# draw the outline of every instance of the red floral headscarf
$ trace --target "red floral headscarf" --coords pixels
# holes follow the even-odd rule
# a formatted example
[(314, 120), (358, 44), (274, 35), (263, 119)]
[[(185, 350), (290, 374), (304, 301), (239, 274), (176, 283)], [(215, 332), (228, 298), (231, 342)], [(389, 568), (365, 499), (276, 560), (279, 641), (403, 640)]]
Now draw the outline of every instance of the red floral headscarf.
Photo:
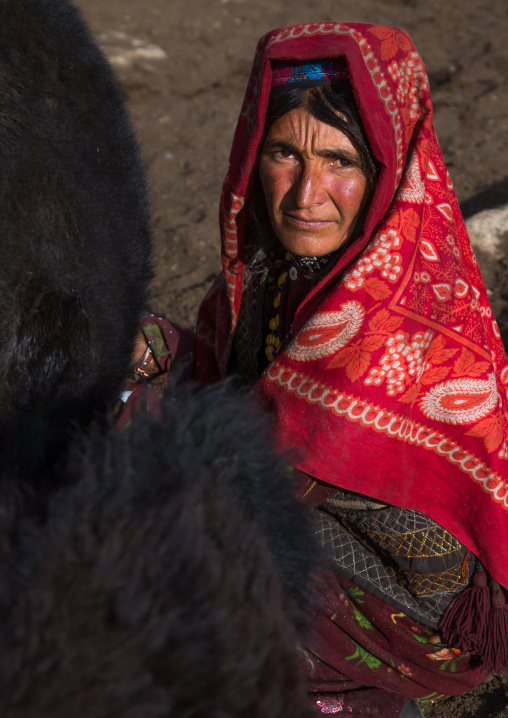
[(274, 426), (281, 448), (298, 447), (296, 467), (316, 478), (401, 507), (419, 510), (438, 522), (474, 551), (497, 580), (508, 587), (508, 508), (507, 405), (508, 366), (498, 330), (433, 127), (430, 92), (424, 66), (408, 35), (399, 29), (365, 24), (319, 23), (273, 30), (260, 39), (234, 140), (220, 207), (223, 271), (201, 306), (197, 328), (197, 380), (212, 381), (225, 374), (240, 306), (244, 274), (243, 249), (250, 198), (257, 182), (257, 159), (271, 86), (271, 60), (305, 60), (346, 56), (355, 98), (372, 150), (383, 165), (362, 234), (300, 305), (293, 320), (293, 339), (260, 377), (255, 389), (274, 416)]

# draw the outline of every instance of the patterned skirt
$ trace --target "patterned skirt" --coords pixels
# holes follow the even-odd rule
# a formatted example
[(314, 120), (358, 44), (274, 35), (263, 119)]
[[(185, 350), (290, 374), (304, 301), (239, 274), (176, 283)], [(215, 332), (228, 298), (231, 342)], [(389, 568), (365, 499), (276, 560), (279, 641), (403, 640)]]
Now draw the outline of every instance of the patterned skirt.
[(320, 713), (342, 713), (353, 716), (372, 716), (378, 718), (398, 718), (405, 702), (411, 698), (427, 702), (473, 690), (487, 676), (481, 667), (471, 668), (468, 654), (444, 645), (438, 631), (419, 622), (358, 586), (337, 572), (330, 572), (320, 579), (319, 596), (320, 611), (312, 623), (312, 635), (306, 645), (305, 669), (314, 703)]

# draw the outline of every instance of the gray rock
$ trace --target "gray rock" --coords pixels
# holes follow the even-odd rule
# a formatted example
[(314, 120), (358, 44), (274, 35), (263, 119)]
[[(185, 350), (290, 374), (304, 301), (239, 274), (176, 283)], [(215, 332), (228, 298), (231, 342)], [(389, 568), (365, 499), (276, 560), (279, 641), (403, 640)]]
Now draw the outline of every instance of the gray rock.
[(508, 204), (499, 208), (486, 210), (472, 216), (465, 222), (471, 241), (487, 290), (493, 311), (499, 326), (505, 347), (508, 347)]
[(421, 709), (417, 702), (413, 699), (412, 699), (406, 703), (399, 717), (400, 718), (424, 718), (424, 714)]
[(117, 70), (127, 68), (144, 61), (144, 68), (146, 69), (147, 63), (163, 60), (167, 58), (166, 52), (160, 47), (118, 31), (109, 31), (103, 33), (98, 36), (99, 43), (113, 66)]

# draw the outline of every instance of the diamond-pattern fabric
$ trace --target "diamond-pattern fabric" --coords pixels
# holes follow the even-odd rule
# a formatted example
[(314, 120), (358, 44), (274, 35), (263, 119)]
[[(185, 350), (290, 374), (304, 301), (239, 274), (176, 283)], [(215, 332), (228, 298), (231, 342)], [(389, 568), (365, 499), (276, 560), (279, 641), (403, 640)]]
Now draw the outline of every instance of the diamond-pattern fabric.
[[(465, 576), (461, 576), (463, 560), (461, 543), (457, 542), (457, 547), (448, 557), (458, 558), (459, 569), (455, 566), (449, 567), (442, 572), (425, 574), (403, 570), (393, 561), (385, 547), (376, 551), (374, 545), (368, 546), (358, 540), (337, 515), (333, 515), (322, 509), (330, 502), (325, 502), (322, 507), (314, 510), (317, 534), (334, 568), (358, 585), (429, 627), (436, 628), (442, 615), (455, 595), (468, 584), (475, 560), (466, 561)], [(360, 519), (364, 530), (369, 523), (375, 534), (390, 538), (396, 537), (397, 525), (393, 521), (394, 513), (401, 512), (398, 528), (404, 528), (413, 550), (423, 545), (455, 548), (455, 539), (438, 539), (426, 544), (419, 536), (417, 541), (412, 540), (418, 532), (429, 533), (431, 520), (416, 512), (397, 509), (389, 514), (394, 507), (383, 509), (360, 511), (344, 511), (349, 514), (347, 523), (351, 524), (355, 514), (364, 514)], [(385, 534), (380, 530), (381, 526), (386, 530)]]

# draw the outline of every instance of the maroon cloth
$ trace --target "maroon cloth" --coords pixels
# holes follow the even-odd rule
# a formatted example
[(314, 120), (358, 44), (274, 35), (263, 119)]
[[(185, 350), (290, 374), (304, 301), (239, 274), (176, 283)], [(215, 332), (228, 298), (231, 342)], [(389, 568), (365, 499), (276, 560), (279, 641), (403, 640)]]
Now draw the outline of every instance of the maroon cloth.
[(195, 343), (194, 332), (146, 311), (142, 316), (141, 327), (147, 340), (154, 350), (156, 359), (163, 373), (168, 373), (173, 370), (175, 363), (180, 362), (186, 363), (186, 374), (190, 375), (194, 368)]
[(116, 424), (118, 429), (122, 429), (130, 422), (132, 417), (146, 412), (158, 415), (160, 408), (160, 396), (164, 391), (168, 383), (171, 371), (173, 380), (177, 382), (186, 379), (192, 372), (194, 367), (195, 345), (194, 335), (191, 330), (182, 328), (167, 320), (147, 312), (142, 315), (141, 327), (156, 363), (161, 371), (152, 378), (147, 379), (134, 372), (125, 385), (121, 404), (118, 409)]
[(420, 624), (333, 571), (323, 576), (320, 591), (320, 613), (312, 623), (313, 636), (306, 645), (310, 658), (304, 664), (311, 691), (320, 694), (342, 694), (346, 705), (353, 705), (364, 696), (359, 689), (366, 687), (378, 688), (400, 697), (403, 701), (412, 698), (434, 700), (444, 696), (457, 695), (476, 687), (486, 676), (482, 668), (470, 669), (468, 654), (444, 645), (438, 632)]

